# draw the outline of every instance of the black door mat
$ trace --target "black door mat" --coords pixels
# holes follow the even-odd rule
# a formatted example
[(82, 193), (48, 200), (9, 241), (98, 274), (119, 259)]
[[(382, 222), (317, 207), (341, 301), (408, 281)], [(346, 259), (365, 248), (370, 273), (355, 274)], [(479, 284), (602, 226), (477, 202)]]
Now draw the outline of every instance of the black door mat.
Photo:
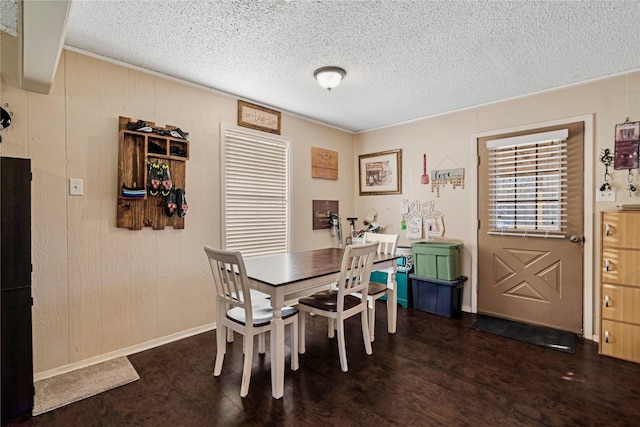
[(474, 329), (533, 344), (564, 352), (575, 353), (575, 347), (577, 338), (574, 333), (561, 331), (546, 327), (536, 326), (503, 319), (482, 315), (470, 326)]

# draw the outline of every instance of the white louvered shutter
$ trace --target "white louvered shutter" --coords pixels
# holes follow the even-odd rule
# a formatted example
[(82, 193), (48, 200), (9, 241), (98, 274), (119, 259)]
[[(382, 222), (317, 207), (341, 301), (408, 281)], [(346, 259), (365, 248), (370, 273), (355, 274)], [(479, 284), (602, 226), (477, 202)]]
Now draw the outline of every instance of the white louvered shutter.
[(288, 140), (247, 131), (243, 129), (221, 126), (222, 200), (222, 244), (225, 250), (239, 251), (246, 257), (288, 252), (290, 239), (289, 224), (290, 219), (289, 208), (290, 144)]

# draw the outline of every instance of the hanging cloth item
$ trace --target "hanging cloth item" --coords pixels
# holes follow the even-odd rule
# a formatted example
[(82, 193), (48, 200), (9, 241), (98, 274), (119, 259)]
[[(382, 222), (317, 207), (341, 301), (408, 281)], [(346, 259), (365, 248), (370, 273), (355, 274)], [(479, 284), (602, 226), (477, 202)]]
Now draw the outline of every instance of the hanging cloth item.
[(372, 223), (377, 219), (378, 212), (374, 209), (371, 209), (368, 214), (366, 218), (363, 220), (363, 224), (366, 226), (367, 226)]

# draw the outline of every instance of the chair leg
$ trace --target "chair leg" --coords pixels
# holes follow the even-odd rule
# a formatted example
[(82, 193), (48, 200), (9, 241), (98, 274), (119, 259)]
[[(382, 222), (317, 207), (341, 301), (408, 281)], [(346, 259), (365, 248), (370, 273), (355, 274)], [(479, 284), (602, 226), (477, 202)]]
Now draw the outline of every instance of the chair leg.
[[(233, 343), (234, 339), (234, 332), (232, 329), (228, 328), (227, 329), (227, 335), (226, 339), (227, 343)], [(231, 307), (227, 304), (225, 304), (225, 314)]]
[(298, 344), (299, 344), (298, 350), (299, 354), (303, 354), (306, 352), (305, 343), (306, 316), (306, 312), (301, 310), (298, 317), (299, 323), (299, 340)]
[(241, 397), (245, 397), (248, 393), (252, 368), (253, 346), (254, 339), (253, 335), (247, 333), (244, 337), (245, 349), (241, 388), (240, 395)]
[(336, 321), (334, 319), (330, 318), (328, 318), (328, 338), (334, 338), (335, 334), (336, 325)]
[(298, 370), (299, 366), (298, 353), (299, 349), (298, 336), (298, 321), (297, 319), (291, 323), (291, 352), (290, 350), (291, 358), (291, 367), (292, 371)]
[(369, 305), (368, 311), (369, 319), (368, 318), (369, 325), (368, 323), (370, 340), (372, 343), (375, 339), (375, 308), (376, 300), (371, 297), (368, 297), (368, 307)]
[(365, 348), (368, 355), (372, 355), (372, 350), (371, 341), (369, 335), (368, 325), (367, 312), (363, 310), (361, 313), (361, 317), (362, 331)]
[(265, 354), (266, 352), (266, 346), (265, 341), (266, 341), (265, 337), (265, 333), (261, 333), (259, 334), (258, 335), (258, 353), (261, 354)]
[(214, 368), (214, 376), (220, 376), (222, 367), (226, 350), (226, 344), (225, 339), (228, 328), (224, 327), (220, 321), (218, 321), (218, 325), (216, 331), (216, 339), (217, 351)]
[[(344, 319), (339, 319), (336, 321), (337, 325), (337, 336), (338, 346), (341, 368), (343, 372), (348, 372), (348, 365), (347, 361), (345, 341), (344, 332)], [(366, 338), (368, 342), (368, 335), (367, 333)], [(366, 316), (365, 321), (366, 323)]]

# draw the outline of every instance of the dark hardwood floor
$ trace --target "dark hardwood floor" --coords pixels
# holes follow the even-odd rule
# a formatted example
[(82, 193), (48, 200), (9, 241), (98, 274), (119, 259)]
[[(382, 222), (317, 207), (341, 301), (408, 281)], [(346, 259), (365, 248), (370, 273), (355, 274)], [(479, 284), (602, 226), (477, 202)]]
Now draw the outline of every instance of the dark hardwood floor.
[(30, 419), (10, 421), (11, 426), (325, 426), (380, 426), (384, 425), (419, 426), (640, 426), (640, 365), (598, 355), (596, 343), (579, 338), (575, 354), (560, 352), (470, 329), (476, 316), (464, 313), (461, 319), (450, 319), (411, 309), (398, 309), (398, 332), (394, 335), (386, 334), (386, 305), (378, 301), (375, 340), (371, 357), (365, 354), (358, 318), (347, 320), (347, 346), (349, 373), (340, 370), (336, 341), (326, 337), (326, 320), (316, 317), (309, 321), (307, 331), (307, 353), (300, 356), (300, 370), (292, 372), (287, 358), (284, 398), (277, 400), (271, 398), (269, 355), (254, 358), (254, 367), (248, 396), (242, 400), (239, 395), (242, 365), (242, 345), (239, 336), (228, 348), (221, 377), (212, 376), (215, 353), (215, 332), (205, 333), (128, 357), (140, 376), (138, 381)]

